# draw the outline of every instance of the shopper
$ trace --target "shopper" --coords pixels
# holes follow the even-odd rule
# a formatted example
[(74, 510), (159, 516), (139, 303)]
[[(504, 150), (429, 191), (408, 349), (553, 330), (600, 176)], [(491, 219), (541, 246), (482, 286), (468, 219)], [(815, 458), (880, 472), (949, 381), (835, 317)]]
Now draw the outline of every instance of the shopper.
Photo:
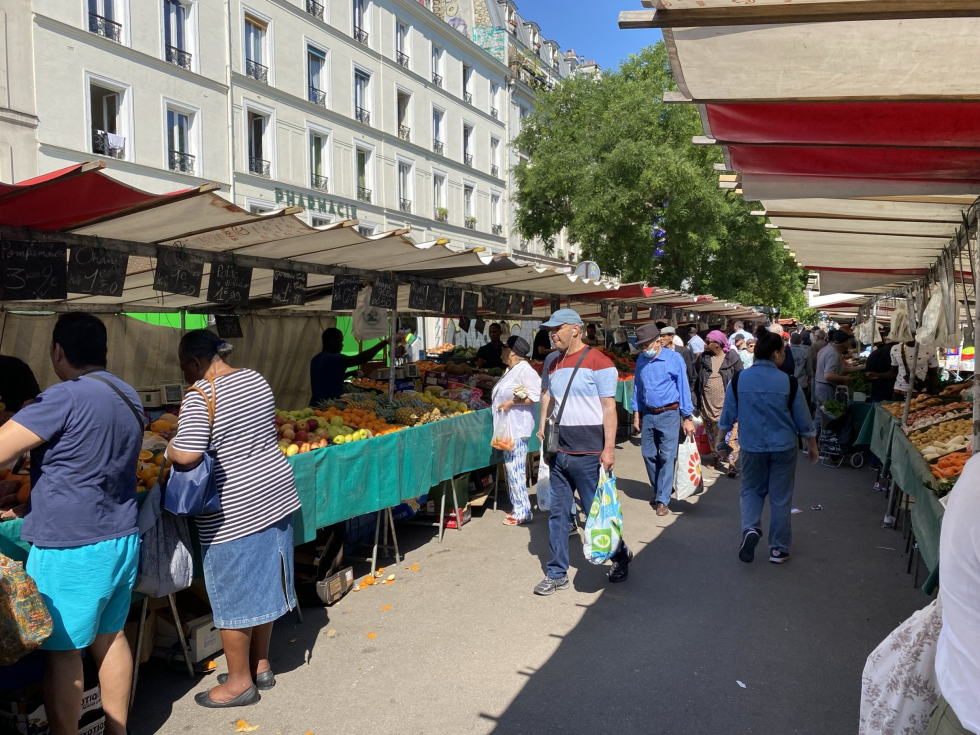
[(343, 394), (343, 387), (349, 371), (367, 363), (383, 350), (386, 344), (384, 340), (356, 355), (343, 355), (344, 335), (339, 328), (327, 328), (321, 335), (322, 351), (313, 357), (310, 364), (311, 388), (312, 397), (309, 405), (314, 407), (326, 400), (338, 398)]
[(809, 396), (812, 377), (812, 371), (809, 367), (807, 358), (808, 354), (807, 348), (802, 345), (802, 337), (799, 332), (795, 332), (790, 335), (790, 343), (789, 350), (792, 355), (794, 363), (794, 373), (800, 388), (803, 392), (805, 398)]
[(633, 398), (634, 428), (641, 436), (642, 454), (653, 493), (652, 503), (658, 516), (668, 516), (678, 448), (678, 440), (682, 422), (684, 434), (694, 436), (693, 412), (686, 366), (682, 358), (658, 340), (659, 331), (655, 325), (648, 324), (637, 328), (637, 344), (641, 351), (636, 364)]
[(54, 631), (41, 646), (47, 653), (44, 687), (45, 712), (53, 735), (77, 734), (83, 692), (82, 649), (88, 649), (98, 669), (107, 734), (125, 735), (132, 673), (132, 654), (123, 631), (137, 572), (139, 549), (135, 474), (145, 426), (139, 397), (131, 387), (107, 371), (107, 334), (105, 326), (94, 314), (72, 313), (60, 316), (54, 328), (50, 355), (54, 370), (61, 382), (44, 391), (0, 428), (0, 466), (30, 450), (32, 493), (20, 538), (33, 544), (26, 566), (50, 612)]
[(808, 359), (810, 366), (810, 371), (812, 375), (816, 376), (816, 358), (819, 353), (827, 342), (827, 333), (814, 327), (812, 343), (808, 349)]
[[(546, 420), (557, 416), (567, 393), (568, 403), (561, 416), (558, 453), (548, 459), (551, 472), (552, 497), (549, 527), (551, 555), (545, 579), (533, 589), (536, 595), (550, 595), (571, 586), (567, 574), (569, 563), (569, 518), (573, 515), (575, 506), (574, 493), (578, 492), (583, 507), (588, 512), (592, 505), (600, 475), (600, 465), (607, 471), (613, 470), (617, 421), (615, 398), (618, 374), (611, 360), (597, 350), (589, 348), (582, 343), (583, 324), (579, 315), (571, 309), (560, 309), (545, 324), (558, 351), (548, 357), (544, 367), (542, 385), (541, 422), (538, 437), (543, 440)], [(608, 580), (615, 583), (627, 580), (632, 554), (624, 540), (619, 551), (613, 558)]]
[(891, 352), (895, 343), (887, 336), (883, 335), (876, 349), (869, 355), (865, 367), (865, 374), (871, 384), (870, 399), (873, 403), (893, 400), (895, 383), (897, 375), (897, 367), (893, 367), (891, 361)]
[(850, 379), (847, 374), (855, 369), (844, 367), (843, 354), (847, 352), (850, 338), (844, 331), (834, 330), (831, 341), (818, 353), (813, 382), (814, 422), (818, 437), (820, 430), (820, 408), (825, 402), (835, 400), (837, 387), (841, 385), (849, 385)]
[(185, 380), (214, 401), (213, 425), (209, 425), (208, 404), (200, 391), (187, 391), (181, 406), (178, 432), (168, 445), (167, 456), (180, 469), (198, 465), (210, 444), (216, 450), (215, 477), (221, 502), (221, 511), (195, 518), (202, 549), (205, 582), (228, 667), (228, 676), (218, 676), (219, 685), (194, 697), (198, 704), (211, 708), (251, 705), (260, 700), (259, 691), (276, 685), (269, 661), (269, 647), (274, 621), (295, 607), (293, 576), (293, 512), (300, 507), (291, 470), (276, 442), (274, 397), (270, 387), (262, 376), (253, 370), (232, 368), (226, 361), (234, 347), (210, 331), (201, 329), (186, 333), (180, 341), (178, 355)]
[(689, 338), (687, 345), (691, 351), (692, 355), (695, 359), (705, 351), (705, 342), (698, 334), (696, 325), (691, 325), (688, 330), (689, 334)]
[(489, 342), (478, 349), (476, 356), (476, 365), (479, 368), (490, 369), (501, 369), (505, 367), (502, 357), (503, 343), (501, 339), (502, 329), (500, 323), (493, 323), (488, 327)]
[(980, 493), (980, 461), (975, 457), (965, 465), (964, 471), (949, 497), (942, 524), (940, 544), (941, 571), (940, 590), (943, 623), (936, 650), (935, 671), (942, 696), (929, 723), (928, 735), (963, 735), (980, 732), (980, 608)]
[(754, 357), (754, 352), (756, 341), (754, 337), (751, 337), (745, 341), (743, 349), (739, 350), (738, 353), (743, 365), (743, 369), (750, 367), (753, 363)]
[(0, 411), (0, 424), (40, 394), (40, 388), (32, 370), (26, 363), (16, 357), (0, 355)]
[(695, 361), (696, 389), (696, 406), (715, 454), (718, 466), (724, 469), (726, 464), (728, 477), (737, 477), (738, 440), (731, 444), (730, 452), (724, 440), (726, 432), (722, 432), (718, 424), (724, 404), (726, 388), (734, 375), (743, 369), (741, 358), (737, 352), (731, 350), (724, 334), (717, 330), (709, 333), (705, 345), (705, 352)]
[[(785, 359), (780, 368), (784, 372), (788, 375), (795, 375), (796, 370), (795, 361), (792, 352), (788, 350), (784, 350), (785, 354)], [(769, 325), (768, 331), (777, 334), (784, 341), (784, 345), (788, 345), (788, 336), (781, 326), (777, 321)]]
[(730, 344), (735, 344), (737, 337), (741, 337), (742, 341), (749, 339), (754, 335), (744, 329), (744, 325), (742, 321), (735, 321), (733, 325), (734, 330), (729, 338)]
[(746, 563), (754, 561), (755, 548), (762, 534), (761, 517), (765, 498), (769, 497), (770, 515), (769, 543), (770, 562), (780, 564), (788, 561), (791, 538), (791, 512), (798, 450), (797, 437), (802, 435), (808, 441), (808, 456), (813, 464), (820, 459), (815, 433), (803, 393), (793, 378), (781, 372), (778, 367), (785, 359), (786, 350), (780, 335), (759, 329), (753, 368), (736, 377), (727, 387), (724, 409), (718, 426), (723, 432), (739, 424), (743, 475), (740, 496), (742, 523), (742, 541), (738, 558)]
[(535, 361), (543, 361), (550, 354), (557, 350), (552, 344), (549, 331), (545, 328), (541, 327), (534, 338), (533, 347), (533, 354), (531, 359)]
[(514, 447), (504, 453), (510, 499), (513, 509), (504, 519), (504, 525), (514, 526), (530, 522), (532, 514), (527, 491), (526, 464), (528, 439), (534, 433), (536, 413), (534, 406), (541, 401), (541, 378), (527, 362), (532, 347), (521, 336), (511, 335), (502, 352), (503, 359), (509, 368), (493, 388), (492, 399), (494, 426), (495, 430), (501, 420), (509, 420)]

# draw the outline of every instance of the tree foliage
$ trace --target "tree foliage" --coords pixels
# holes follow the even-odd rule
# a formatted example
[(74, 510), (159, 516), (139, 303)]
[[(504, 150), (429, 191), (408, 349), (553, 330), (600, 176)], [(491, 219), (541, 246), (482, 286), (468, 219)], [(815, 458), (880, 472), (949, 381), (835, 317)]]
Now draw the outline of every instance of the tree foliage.
[[(540, 95), (535, 112), (528, 116), (514, 145), (528, 157), (516, 166), (518, 228), (525, 238), (542, 238), (550, 250), (563, 227), (584, 258), (596, 261), (604, 272), (619, 274), (624, 282), (643, 280), (664, 287), (708, 294), (753, 305), (778, 306), (795, 312), (806, 307), (802, 292), (806, 277), (761, 219), (749, 213), (760, 206), (719, 188), (712, 164), (723, 161), (718, 147), (693, 145), (692, 136), (704, 134), (695, 106), (662, 103), (663, 93), (675, 87), (663, 41), (624, 61), (618, 70), (598, 77), (576, 76)], [(654, 258), (658, 237), (652, 232), (655, 220), (667, 231), (662, 256)]]

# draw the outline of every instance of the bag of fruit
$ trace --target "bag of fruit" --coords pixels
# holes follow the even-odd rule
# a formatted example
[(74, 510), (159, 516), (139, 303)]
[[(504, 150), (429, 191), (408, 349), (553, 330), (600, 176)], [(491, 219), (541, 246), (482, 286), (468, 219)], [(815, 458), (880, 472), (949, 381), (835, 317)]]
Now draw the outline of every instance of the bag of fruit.
[(503, 451), (509, 451), (513, 450), (515, 445), (509, 412), (502, 412), (498, 411), (495, 416), (493, 436), (491, 442), (491, 447)]

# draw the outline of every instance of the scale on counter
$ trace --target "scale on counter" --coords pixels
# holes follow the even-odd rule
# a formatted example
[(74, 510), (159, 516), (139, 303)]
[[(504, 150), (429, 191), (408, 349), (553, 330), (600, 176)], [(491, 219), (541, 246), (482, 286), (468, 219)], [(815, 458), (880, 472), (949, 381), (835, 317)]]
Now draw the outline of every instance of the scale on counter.
[(180, 404), (185, 393), (186, 389), (183, 383), (179, 382), (175, 383), (162, 384), (158, 390), (159, 396), (159, 400), (165, 405), (176, 404)]

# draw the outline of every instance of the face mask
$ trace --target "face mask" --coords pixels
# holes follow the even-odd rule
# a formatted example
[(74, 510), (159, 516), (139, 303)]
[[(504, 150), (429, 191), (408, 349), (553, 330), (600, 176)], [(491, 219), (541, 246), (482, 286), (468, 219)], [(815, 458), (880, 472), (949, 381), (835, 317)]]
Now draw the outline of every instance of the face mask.
[(658, 347), (654, 346), (646, 350), (645, 349), (643, 354), (650, 358), (654, 358), (659, 352)]

